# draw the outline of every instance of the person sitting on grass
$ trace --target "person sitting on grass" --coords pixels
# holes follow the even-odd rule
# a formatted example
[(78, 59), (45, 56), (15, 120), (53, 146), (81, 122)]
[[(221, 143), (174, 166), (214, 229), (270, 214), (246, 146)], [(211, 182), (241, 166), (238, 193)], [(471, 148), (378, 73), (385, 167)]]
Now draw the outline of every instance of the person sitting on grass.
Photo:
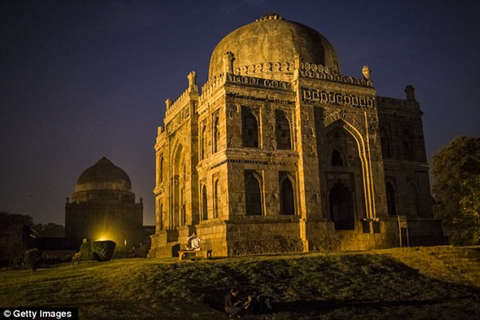
[(187, 238), (187, 242), (186, 249), (189, 250), (193, 250), (197, 251), (201, 250), (201, 248), (200, 243), (202, 239), (195, 234), (197, 233), (193, 233), (190, 237)]
[(265, 296), (261, 294), (259, 295), (258, 296), (256, 292), (251, 293), (253, 294), (248, 295), (248, 297), (244, 304), (245, 308), (245, 310), (256, 313), (269, 313), (273, 312), (272, 303), (272, 299), (269, 297)]
[(225, 297), (225, 310), (227, 314), (228, 314), (230, 318), (241, 318), (240, 314), (245, 310), (242, 306), (242, 301), (239, 300), (237, 296), (238, 292), (237, 289), (234, 288), (233, 287)]

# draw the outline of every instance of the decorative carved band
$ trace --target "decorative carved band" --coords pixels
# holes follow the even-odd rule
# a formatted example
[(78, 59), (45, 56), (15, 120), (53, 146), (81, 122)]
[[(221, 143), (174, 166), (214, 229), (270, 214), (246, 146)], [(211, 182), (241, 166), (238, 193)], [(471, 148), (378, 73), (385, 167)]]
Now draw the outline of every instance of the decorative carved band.
[(354, 77), (347, 77), (337, 73), (333, 72), (328, 66), (324, 66), (320, 64), (309, 63), (307, 62), (305, 63), (301, 62), (299, 72), (301, 77), (311, 78), (316, 79), (322, 79), (356, 85), (372, 87), (373, 84), (370, 80), (353, 78)]
[(230, 97), (238, 99), (242, 99), (258, 101), (272, 103), (279, 104), (292, 105), (296, 104), (294, 100), (287, 100), (275, 98), (271, 98), (267, 96), (259, 96), (245, 95), (238, 93), (227, 93), (227, 96)]
[(222, 165), (226, 163), (233, 163), (248, 164), (252, 164), (269, 165), (267, 166), (276, 165), (289, 166), (293, 166), (297, 165), (297, 162), (286, 162), (266, 161), (251, 160), (239, 159), (226, 159), (212, 166), (211, 169), (213, 169)]
[(280, 81), (276, 80), (272, 80), (261, 78), (250, 77), (230, 74), (227, 74), (227, 81), (230, 82), (261, 87), (272, 88), (276, 89), (291, 90), (292, 86), (290, 82)]
[(289, 72), (293, 73), (294, 69), (294, 62), (290, 61), (288, 62), (268, 62), (255, 64), (242, 66), (241, 67), (237, 67), (233, 70), (235, 75), (246, 75), (263, 73), (270, 72)]
[(337, 105), (343, 105), (361, 108), (375, 108), (375, 97), (363, 96), (352, 94), (348, 94), (336, 92), (331, 92), (321, 91), (317, 89), (312, 89), (302, 88), (302, 100), (305, 102), (316, 102), (332, 104)]

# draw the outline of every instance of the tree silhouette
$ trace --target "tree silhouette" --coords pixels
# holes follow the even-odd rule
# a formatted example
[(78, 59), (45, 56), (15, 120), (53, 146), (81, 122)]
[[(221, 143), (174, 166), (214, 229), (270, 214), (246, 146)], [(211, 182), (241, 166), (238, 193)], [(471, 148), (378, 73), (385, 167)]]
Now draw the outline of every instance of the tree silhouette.
[(451, 243), (454, 244), (466, 245), (479, 243), (480, 236), (480, 138), (476, 137), (472, 138), (462, 136), (457, 137), (446, 146), (434, 154), (432, 162), (432, 171), (434, 176), (433, 193), (436, 200), (435, 211), (436, 218), (442, 219), (443, 228)]

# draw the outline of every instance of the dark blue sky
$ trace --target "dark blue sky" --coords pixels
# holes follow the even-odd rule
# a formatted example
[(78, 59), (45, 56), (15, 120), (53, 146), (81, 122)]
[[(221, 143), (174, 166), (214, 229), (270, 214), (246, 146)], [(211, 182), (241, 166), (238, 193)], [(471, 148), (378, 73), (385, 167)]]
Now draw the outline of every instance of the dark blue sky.
[(331, 41), (338, 55), (342, 73), (349, 76), (360, 77), (363, 64), (371, 67), (374, 85), (381, 96), (404, 98), (404, 87), (413, 84), (422, 109), (428, 158), (457, 135), (480, 136), (480, 1), (338, 1), (119, 1), (56, 1), (48, 0), (38, 1), (2, 0), (0, 6), (0, 211), (32, 215), (35, 222), (64, 224), (65, 198), (72, 195), (77, 178), (87, 168), (104, 156), (129, 173), (136, 196), (144, 199), (144, 220), (146, 224), (154, 224), (154, 145), (158, 126), (163, 124), (166, 98), (174, 100), (188, 87), (187, 75), (191, 70), (197, 73), (200, 87), (206, 81), (210, 56), (217, 43), (230, 32), (259, 18), (262, 14), (275, 12), (287, 19), (307, 25), (319, 31)]

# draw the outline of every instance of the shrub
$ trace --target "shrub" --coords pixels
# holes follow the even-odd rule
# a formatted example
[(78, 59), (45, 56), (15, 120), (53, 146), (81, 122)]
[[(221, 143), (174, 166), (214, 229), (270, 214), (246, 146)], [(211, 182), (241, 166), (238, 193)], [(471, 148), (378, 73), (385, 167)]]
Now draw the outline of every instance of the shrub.
[(85, 242), (81, 244), (79, 253), (81, 258), (81, 260), (87, 261), (88, 260), (95, 260), (95, 257), (92, 250), (92, 242)]
[(90, 260), (105, 261), (109, 261), (113, 256), (114, 251), (116, 246), (116, 242), (109, 240), (105, 241), (93, 241), (82, 243), (79, 254), (81, 260), (86, 261)]
[(101, 261), (110, 261), (113, 256), (113, 255), (116, 245), (115, 241), (107, 240), (105, 241), (95, 241), (91, 242), (92, 253), (95, 255), (96, 260)]
[(34, 271), (38, 268), (42, 260), (42, 252), (37, 248), (36, 248), (25, 251), (24, 256), (24, 262), (25, 266), (26, 266)]

